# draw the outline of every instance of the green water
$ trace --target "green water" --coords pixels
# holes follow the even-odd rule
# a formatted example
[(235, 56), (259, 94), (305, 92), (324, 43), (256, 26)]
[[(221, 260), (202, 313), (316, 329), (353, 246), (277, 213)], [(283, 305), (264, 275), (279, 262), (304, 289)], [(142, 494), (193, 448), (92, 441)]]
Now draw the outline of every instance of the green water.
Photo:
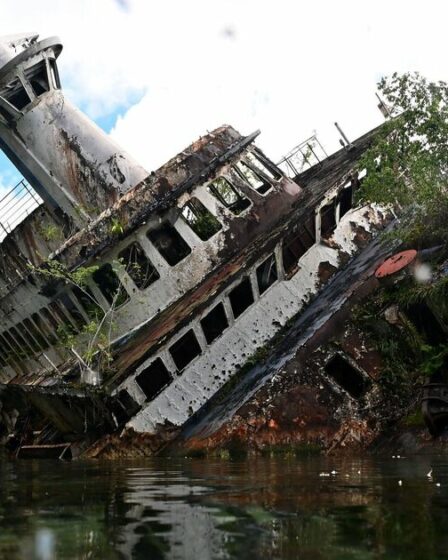
[[(88, 462), (8, 461), (0, 458), (0, 559), (151, 559), (310, 559), (431, 559), (448, 558), (448, 457), (427, 457), (396, 459), (332, 459), (316, 457), (307, 459), (258, 459), (241, 461), (193, 459), (161, 459), (132, 462)], [(433, 477), (426, 477), (432, 467)]]

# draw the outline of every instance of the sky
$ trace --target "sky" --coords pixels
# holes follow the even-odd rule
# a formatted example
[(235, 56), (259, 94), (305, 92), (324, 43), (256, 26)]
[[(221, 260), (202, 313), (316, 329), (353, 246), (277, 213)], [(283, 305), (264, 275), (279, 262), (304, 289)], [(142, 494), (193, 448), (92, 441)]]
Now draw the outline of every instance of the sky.
[[(448, 19), (448, 2), (444, 0), (352, 0), (158, 0), (0, 0), (0, 36), (27, 31), (38, 31), (42, 38), (57, 34), (65, 47), (58, 61), (62, 84), (67, 96), (112, 136), (150, 172), (202, 135), (224, 123), (232, 125), (245, 135), (261, 128), (258, 144), (274, 162), (304, 139), (315, 133), (328, 152), (338, 149), (339, 136), (334, 126), (336, 120), (351, 141), (383, 121), (375, 98), (376, 84), (380, 78), (393, 72), (418, 71), (432, 80), (448, 80), (448, 59), (446, 55), (446, 23)], [(0, 193), (20, 178), (0, 154)]]

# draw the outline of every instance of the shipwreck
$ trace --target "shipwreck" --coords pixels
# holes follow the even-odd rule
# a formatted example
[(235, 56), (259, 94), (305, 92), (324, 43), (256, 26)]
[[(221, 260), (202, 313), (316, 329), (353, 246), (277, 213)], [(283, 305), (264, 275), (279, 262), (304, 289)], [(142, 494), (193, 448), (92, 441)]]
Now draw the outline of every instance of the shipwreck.
[[(62, 92), (57, 63), (63, 44), (55, 37), (39, 41), (36, 34), (4, 38), (0, 42), (0, 147), (25, 178), (0, 204), (0, 360), (1, 438), (20, 454), (78, 455), (106, 434), (128, 432), (146, 434), (155, 452), (193, 417), (255, 357), (278, 341), (282, 333), (318, 296), (337, 270), (343, 269), (392, 218), (391, 213), (375, 205), (354, 206), (355, 194), (363, 178), (357, 162), (376, 134), (372, 131), (353, 142), (344, 141), (341, 151), (327, 157), (315, 139), (307, 140), (276, 165), (255, 144), (258, 132), (244, 136), (227, 124), (205, 135), (153, 173), (146, 170), (72, 104)], [(375, 378), (335, 352), (325, 372), (349, 401), (375, 390)], [(375, 253), (368, 258), (380, 261), (385, 254)]]

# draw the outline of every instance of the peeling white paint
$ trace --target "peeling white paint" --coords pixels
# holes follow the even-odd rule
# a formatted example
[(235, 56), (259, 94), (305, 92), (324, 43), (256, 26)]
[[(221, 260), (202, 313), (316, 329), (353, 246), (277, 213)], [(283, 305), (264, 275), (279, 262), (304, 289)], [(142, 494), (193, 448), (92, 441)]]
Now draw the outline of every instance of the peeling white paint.
[[(331, 238), (339, 247), (335, 249), (323, 244), (314, 244), (299, 261), (300, 268), (292, 278), (279, 280), (236, 320), (233, 328), (229, 328), (198, 357), (157, 397), (145, 407), (127, 425), (140, 432), (154, 433), (167, 421), (177, 426), (183, 425), (189, 417), (208, 401), (236, 372), (256, 350), (260, 348), (275, 335), (286, 322), (300, 311), (308, 297), (319, 289), (319, 264), (327, 262), (339, 269), (340, 264), (338, 254), (342, 251), (351, 255), (358, 249), (354, 241), (356, 233), (352, 225), (361, 226), (371, 232), (374, 225), (381, 225), (383, 213), (380, 207), (372, 206), (350, 210), (342, 219)], [(130, 376), (122, 386), (131, 390), (134, 376)], [(177, 335), (182, 336), (193, 325), (189, 325)], [(140, 367), (139, 372), (153, 361), (154, 357)], [(198, 326), (198, 318), (192, 324)], [(211, 306), (222, 300), (218, 298)]]

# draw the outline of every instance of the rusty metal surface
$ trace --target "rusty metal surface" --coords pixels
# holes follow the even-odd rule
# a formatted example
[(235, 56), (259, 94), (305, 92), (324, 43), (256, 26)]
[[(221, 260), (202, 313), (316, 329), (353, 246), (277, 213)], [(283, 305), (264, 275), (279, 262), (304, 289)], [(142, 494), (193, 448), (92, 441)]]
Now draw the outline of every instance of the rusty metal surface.
[[(198, 181), (202, 181), (228, 158), (234, 155), (246, 145), (243, 139), (232, 127), (222, 127), (200, 139), (171, 160), (133, 189), (124, 195), (113, 205), (101, 214), (90, 226), (67, 237), (70, 230), (63, 217), (43, 207), (29, 216), (11, 233), (0, 243), (0, 285), (2, 280), (7, 284), (9, 293), (28, 276), (27, 260), (36, 265), (41, 263), (52, 254), (71, 270), (98, 256), (134, 230), (154, 212), (161, 210), (171, 203), (186, 190), (196, 185)], [(62, 242), (47, 239), (43, 233), (53, 225), (66, 239)], [(111, 234), (112, 223), (121, 223), (123, 231), (121, 236)], [(256, 135), (251, 135), (246, 141), (250, 143)], [(76, 170), (72, 181), (76, 184)]]
[(324, 288), (320, 295), (298, 318), (278, 346), (274, 348), (268, 360), (261, 365), (255, 367), (218, 403), (211, 401), (196, 418), (191, 419), (185, 427), (181, 437), (187, 439), (194, 437), (204, 438), (210, 436), (222, 428), (237, 412), (242, 405), (247, 402), (293, 358), (300, 348), (319, 332), (334, 314), (338, 312), (343, 306), (374, 272), (375, 268), (384, 258), (391, 248), (390, 244), (382, 242), (377, 238), (372, 241), (368, 247), (356, 257), (342, 270), (335, 275)]
[[(208, 178), (229, 159), (241, 151), (254, 140), (258, 132), (243, 138), (231, 126), (224, 126), (201, 138), (170, 161), (130, 191), (122, 196), (112, 207), (101, 214), (89, 227), (84, 229), (65, 242), (54, 256), (71, 268), (84, 264), (87, 260), (100, 255), (112, 245), (132, 232), (152, 215), (167, 209), (182, 194)], [(119, 237), (110, 235), (112, 222), (121, 223), (123, 230)], [(83, 247), (82, 258), (79, 257), (79, 246)]]
[(299, 174), (295, 179), (302, 187), (312, 189), (320, 185), (322, 181), (328, 182), (332, 182), (332, 176), (337, 176), (339, 167), (346, 167), (353, 164), (358, 161), (362, 153), (370, 147), (376, 136), (383, 126), (380, 125), (360, 137), (352, 143), (352, 149), (348, 150), (343, 148), (332, 154), (322, 162), (315, 165)]
[[(281, 192), (274, 192), (253, 205), (249, 214), (243, 218), (236, 217), (230, 222), (226, 240), (220, 254), (223, 264), (200, 281), (196, 287), (150, 322), (128, 336), (123, 337), (112, 349), (113, 361), (111, 367), (114, 374), (109, 381), (111, 388), (159, 348), (173, 332), (186, 324), (193, 313), (197, 313), (206, 306), (212, 295), (218, 293), (234, 280), (235, 276), (244, 272), (260, 255), (272, 249), (285, 232), (309, 213), (330, 187), (347, 180), (353, 166), (353, 159), (342, 150), (337, 156), (332, 158), (332, 165), (318, 170), (313, 187), (298, 197), (289, 197)], [(226, 147), (234, 145), (237, 133), (228, 127), (224, 127), (205, 137), (191, 147), (194, 157), (187, 150), (161, 168), (154, 181), (169, 189), (165, 193), (175, 197), (179, 195), (172, 180), (173, 172), (185, 183), (185, 178), (190, 178), (191, 161), (196, 162), (197, 170), (201, 174), (201, 165), (223, 153)], [(127, 193), (117, 205), (121, 208), (128, 201), (132, 208), (140, 209), (142, 198), (153, 195), (153, 189), (149, 196), (144, 185), (141, 193), (138, 188), (133, 192)], [(85, 236), (93, 234), (89, 231), (76, 234), (77, 242), (69, 241), (70, 248), (75, 249), (79, 259), (79, 248)], [(368, 134), (360, 139), (359, 150), (364, 149), (371, 138)], [(44, 377), (24, 382), (33, 384), (48, 383)], [(106, 239), (108, 243), (116, 242), (107, 227)], [(161, 201), (166, 203), (166, 197), (162, 194)], [(109, 216), (101, 218), (107, 221)], [(213, 145), (207, 146), (211, 140)]]
[(405, 250), (394, 255), (390, 257), (386, 260), (379, 266), (375, 272), (375, 276), (380, 279), (381, 278), (387, 277), (397, 273), (405, 268), (414, 261), (417, 255), (417, 250)]
[[(126, 376), (128, 372), (150, 356), (166, 339), (174, 330), (181, 328), (194, 312), (200, 311), (209, 301), (211, 294), (216, 294), (232, 282), (235, 276), (250, 267), (259, 256), (271, 250), (275, 245), (295, 223), (302, 221), (310, 211), (314, 211), (316, 204), (330, 187), (347, 180), (353, 167), (352, 157), (348, 158), (342, 149), (338, 156), (332, 159), (332, 165), (325, 168), (325, 173), (320, 169), (314, 187), (302, 193), (294, 203), (285, 199), (284, 195), (264, 199), (259, 205), (255, 204), (250, 215), (242, 220), (234, 219), (230, 224), (227, 241), (224, 245), (220, 255), (224, 262), (220, 268), (211, 272), (192, 292), (187, 294), (148, 325), (144, 325), (140, 330), (132, 334), (132, 338), (125, 338), (113, 349), (115, 377), (112, 379), (114, 383)], [(364, 149), (371, 140), (371, 136), (367, 135), (360, 139), (360, 145), (356, 144), (356, 150)]]

